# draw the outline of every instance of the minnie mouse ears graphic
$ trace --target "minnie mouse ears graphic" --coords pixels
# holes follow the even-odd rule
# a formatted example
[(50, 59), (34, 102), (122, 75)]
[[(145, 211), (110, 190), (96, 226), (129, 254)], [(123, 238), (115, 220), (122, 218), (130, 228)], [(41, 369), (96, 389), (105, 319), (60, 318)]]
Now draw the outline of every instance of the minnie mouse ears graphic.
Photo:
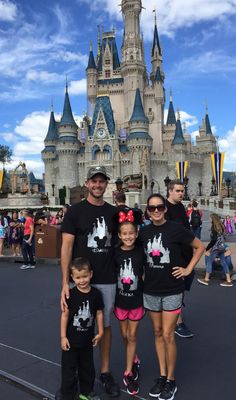
[(130, 222), (136, 224), (134, 225), (138, 225), (142, 224), (142, 213), (139, 211), (131, 209), (130, 209), (126, 211), (120, 211), (116, 213), (113, 217), (113, 223), (117, 225), (126, 222)]

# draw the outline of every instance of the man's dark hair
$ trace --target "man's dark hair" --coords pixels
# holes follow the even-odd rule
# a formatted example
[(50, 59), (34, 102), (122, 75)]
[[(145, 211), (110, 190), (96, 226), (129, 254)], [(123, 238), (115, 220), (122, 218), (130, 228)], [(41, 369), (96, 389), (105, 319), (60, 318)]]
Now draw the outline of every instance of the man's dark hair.
[(75, 269), (79, 271), (85, 270), (92, 271), (92, 268), (90, 263), (88, 259), (84, 257), (79, 257), (74, 259), (73, 258), (71, 265), (71, 272), (74, 268)]
[(198, 206), (198, 202), (195, 200), (192, 201), (192, 206), (196, 208)]
[(126, 197), (125, 193), (121, 192), (118, 192), (115, 197), (115, 201), (118, 203), (125, 204), (126, 200)]
[(171, 180), (169, 184), (168, 185), (168, 191), (171, 190), (173, 190), (175, 185), (179, 185), (184, 186), (184, 183), (179, 179), (174, 179), (176, 180)]
[(147, 200), (147, 204), (148, 206), (151, 199), (156, 197), (162, 200), (162, 202), (166, 207), (166, 199), (159, 193), (154, 193), (150, 195)]

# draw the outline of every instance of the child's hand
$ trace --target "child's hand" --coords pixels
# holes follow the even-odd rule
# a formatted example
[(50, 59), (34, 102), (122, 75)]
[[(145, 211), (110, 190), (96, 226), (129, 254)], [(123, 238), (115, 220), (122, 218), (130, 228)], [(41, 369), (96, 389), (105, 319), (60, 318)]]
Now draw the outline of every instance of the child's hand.
[(70, 347), (70, 344), (67, 338), (68, 337), (62, 337), (61, 340), (61, 346), (62, 350), (67, 351), (69, 351)]
[(93, 347), (94, 347), (99, 343), (102, 337), (102, 334), (98, 334), (92, 339)]

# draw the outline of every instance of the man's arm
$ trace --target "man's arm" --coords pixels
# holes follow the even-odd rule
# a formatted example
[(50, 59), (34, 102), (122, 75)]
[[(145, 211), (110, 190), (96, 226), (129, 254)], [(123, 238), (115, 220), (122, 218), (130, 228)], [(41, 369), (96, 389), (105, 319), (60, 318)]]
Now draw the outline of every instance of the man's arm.
[(63, 233), (62, 236), (61, 258), (61, 263), (62, 281), (61, 302), (61, 310), (63, 311), (67, 308), (66, 297), (68, 300), (69, 296), (69, 269), (72, 257), (73, 246), (75, 238), (75, 236), (67, 233)]

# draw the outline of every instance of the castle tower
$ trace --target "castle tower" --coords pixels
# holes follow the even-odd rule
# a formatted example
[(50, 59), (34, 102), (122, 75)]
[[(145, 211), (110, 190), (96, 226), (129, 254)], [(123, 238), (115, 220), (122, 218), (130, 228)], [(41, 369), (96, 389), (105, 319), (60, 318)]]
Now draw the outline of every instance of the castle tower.
[(170, 98), (168, 111), (166, 124), (164, 125), (163, 136), (163, 152), (166, 153), (170, 151), (171, 149), (171, 144), (174, 138), (176, 129), (176, 118), (174, 108), (172, 95), (172, 91), (170, 91)]
[(143, 93), (146, 80), (146, 68), (143, 56), (143, 47), (142, 38), (140, 32), (140, 15), (142, 7), (142, 3), (141, 0), (122, 0), (121, 6), (124, 22), (124, 34), (122, 50), (122, 56), (121, 73), (124, 80), (124, 100), (125, 108), (124, 112), (125, 126), (128, 126), (128, 122), (132, 113), (136, 89), (140, 89), (141, 96), (143, 99)]
[(178, 117), (176, 123), (176, 125), (175, 134), (171, 144), (172, 147), (173, 159), (175, 162), (178, 161), (185, 161), (186, 159), (187, 144), (183, 134), (182, 126), (181, 124), (179, 112), (178, 113)]
[(86, 69), (87, 85), (87, 96), (89, 104), (88, 115), (92, 115), (94, 110), (96, 98), (97, 90), (97, 68), (95, 63), (94, 56), (92, 48), (92, 44), (90, 44), (90, 51), (89, 56), (88, 65)]
[(59, 138), (57, 148), (58, 155), (59, 175), (58, 183), (61, 189), (64, 186), (71, 188), (77, 186), (78, 182), (79, 182), (77, 160), (77, 155), (79, 150), (78, 131), (78, 127), (74, 120), (71, 108), (68, 92), (68, 87), (66, 83), (66, 90), (65, 95), (63, 112), (61, 120), (59, 124), (58, 130)]
[(135, 98), (132, 115), (129, 122), (130, 131), (129, 135), (127, 139), (127, 147), (130, 153), (130, 157), (132, 157), (130, 161), (131, 166), (130, 170), (130, 174), (142, 174), (143, 180), (143, 187), (145, 187), (145, 181), (147, 186), (150, 182), (148, 182), (150, 175), (150, 159), (152, 144), (152, 139), (148, 132), (149, 124), (148, 118), (145, 115), (141, 98), (140, 90), (137, 87)]
[(56, 152), (56, 146), (58, 141), (58, 137), (57, 126), (54, 115), (53, 109), (51, 109), (50, 119), (47, 134), (44, 141), (45, 145), (45, 149), (41, 152), (43, 161), (44, 161), (45, 167), (45, 192), (50, 196), (54, 195), (53, 194), (52, 183), (54, 183), (55, 185), (56, 180), (55, 165), (57, 157)]

